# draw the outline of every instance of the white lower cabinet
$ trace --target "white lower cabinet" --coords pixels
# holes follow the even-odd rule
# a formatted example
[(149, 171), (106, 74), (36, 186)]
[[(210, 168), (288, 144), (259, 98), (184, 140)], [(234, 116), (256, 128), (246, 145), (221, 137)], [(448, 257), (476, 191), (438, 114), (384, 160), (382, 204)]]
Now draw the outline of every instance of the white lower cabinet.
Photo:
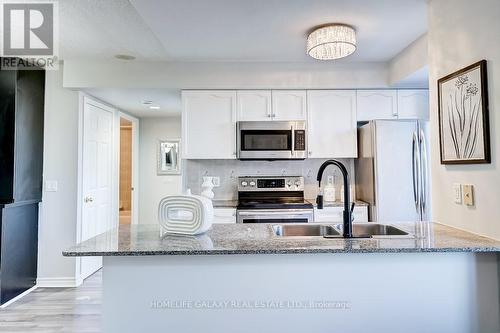
[(236, 223), (236, 209), (234, 208), (214, 208), (214, 219), (213, 223)]
[[(320, 209), (314, 208), (314, 223), (343, 223), (343, 206), (339, 206), (337, 207), (324, 207), (324, 209)], [(352, 222), (368, 222), (368, 206), (355, 206), (353, 213), (354, 218)]]

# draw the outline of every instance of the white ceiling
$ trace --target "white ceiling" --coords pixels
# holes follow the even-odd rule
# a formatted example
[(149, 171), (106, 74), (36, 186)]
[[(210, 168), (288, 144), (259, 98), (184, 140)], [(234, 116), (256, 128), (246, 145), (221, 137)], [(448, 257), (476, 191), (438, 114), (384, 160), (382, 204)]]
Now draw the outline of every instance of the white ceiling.
[[(59, 2), (60, 14), (60, 55), (63, 60), (74, 59), (111, 59), (117, 54), (128, 54), (136, 57), (138, 61), (173, 61), (298, 62), (304, 64), (318, 62), (305, 54), (305, 43), (308, 30), (317, 25), (334, 22), (351, 24), (356, 28), (358, 37), (358, 48), (354, 55), (337, 61), (341, 63), (376, 62), (387, 62), (427, 30), (427, 0), (199, 0), (65, 0)], [(86, 90), (91, 94), (139, 117), (178, 115), (181, 108), (179, 91), (158, 89), (122, 89), (101, 88)], [(141, 104), (146, 98), (160, 105), (161, 110), (152, 110)]]
[(59, 1), (60, 39), (60, 58), (65, 59), (83, 58), (88, 59), (111, 59), (117, 54), (127, 54), (135, 56), (140, 60), (164, 60), (166, 55), (162, 45), (128, 0), (66, 0)]
[[(156, 89), (118, 89), (96, 88), (94, 89), (86, 89), (85, 92), (120, 109), (140, 118), (145, 117), (153, 117), (176, 116), (180, 116), (181, 105), (180, 90)], [(141, 104), (145, 100), (152, 100), (153, 104), (161, 107), (157, 110), (149, 110), (149, 106)]]
[(393, 88), (427, 88), (428, 90), (428, 81), (429, 71), (428, 66), (425, 66), (411, 74), (393, 86)]
[(131, 0), (132, 4), (161, 42), (169, 59), (179, 61), (273, 61), (302, 62), (316, 61), (305, 55), (305, 41), (308, 30), (317, 25), (335, 22), (353, 25), (357, 29), (358, 47), (354, 54), (342, 61), (388, 61), (418, 37), (425, 33), (427, 28), (427, 5), (425, 0), (240, 0)]
[(308, 30), (317, 25), (334, 22), (352, 24), (358, 31), (358, 48), (354, 55), (344, 59), (339, 62), (364, 61), (387, 61), (426, 31), (426, 0), (218, 0), (99, 0), (65, 0), (59, 2), (60, 12), (60, 54), (62, 59), (86, 58), (95, 59), (111, 58), (117, 54), (129, 54), (146, 61), (166, 60), (183, 61), (253, 61), (308, 62), (316, 61), (305, 55), (305, 41)]

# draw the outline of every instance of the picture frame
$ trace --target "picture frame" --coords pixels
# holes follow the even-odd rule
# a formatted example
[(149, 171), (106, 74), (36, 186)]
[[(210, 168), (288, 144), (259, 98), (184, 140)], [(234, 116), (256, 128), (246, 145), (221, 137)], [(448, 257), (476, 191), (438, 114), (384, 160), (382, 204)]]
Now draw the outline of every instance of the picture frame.
[(158, 140), (157, 147), (157, 175), (176, 175), (181, 174), (181, 139), (166, 139), (164, 140)]
[(488, 95), (487, 76), (487, 60), (482, 60), (446, 76), (438, 79), (438, 107), (440, 152), (441, 164), (470, 164), (491, 163), (490, 140)]

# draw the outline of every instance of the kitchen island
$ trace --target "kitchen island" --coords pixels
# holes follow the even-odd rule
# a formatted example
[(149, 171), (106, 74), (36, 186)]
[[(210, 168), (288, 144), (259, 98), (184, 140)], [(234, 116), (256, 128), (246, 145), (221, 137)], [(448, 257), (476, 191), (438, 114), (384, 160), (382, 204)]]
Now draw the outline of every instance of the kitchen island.
[(316, 237), (277, 237), (269, 224), (217, 224), (204, 235), (193, 237), (162, 235), (157, 225), (143, 225), (123, 226), (86, 241), (64, 252), (64, 256), (103, 256), (103, 298), (104, 332), (383, 332), (500, 332), (499, 313), (498, 261), (500, 242), (435, 223), (404, 223), (396, 225), (410, 234), (406, 237), (344, 239)]

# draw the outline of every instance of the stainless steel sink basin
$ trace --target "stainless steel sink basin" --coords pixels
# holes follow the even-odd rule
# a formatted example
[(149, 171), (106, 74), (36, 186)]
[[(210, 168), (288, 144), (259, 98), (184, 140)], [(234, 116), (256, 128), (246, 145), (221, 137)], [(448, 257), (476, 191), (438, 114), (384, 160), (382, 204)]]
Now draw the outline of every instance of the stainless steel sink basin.
[[(391, 225), (387, 225), (374, 223), (353, 223), (353, 235), (356, 237), (365, 237), (370, 238), (368, 237), (382, 238), (380, 237), (389, 238), (406, 237), (410, 237), (409, 233)], [(335, 226), (339, 233), (343, 233), (342, 232), (343, 225), (339, 224)]]
[(311, 236), (341, 236), (338, 230), (332, 226), (328, 225), (312, 224), (285, 224), (281, 225), (273, 225), (272, 227), (275, 235), (278, 236), (290, 237)]
[[(281, 224), (272, 226), (273, 231), (276, 236), (285, 237), (309, 237), (314, 236), (330, 238), (337, 238), (342, 237), (342, 233), (343, 228), (342, 224), (331, 225), (317, 224)], [(355, 238), (405, 238), (412, 237), (409, 233), (391, 225), (387, 225), (374, 223), (353, 223), (353, 234)]]

